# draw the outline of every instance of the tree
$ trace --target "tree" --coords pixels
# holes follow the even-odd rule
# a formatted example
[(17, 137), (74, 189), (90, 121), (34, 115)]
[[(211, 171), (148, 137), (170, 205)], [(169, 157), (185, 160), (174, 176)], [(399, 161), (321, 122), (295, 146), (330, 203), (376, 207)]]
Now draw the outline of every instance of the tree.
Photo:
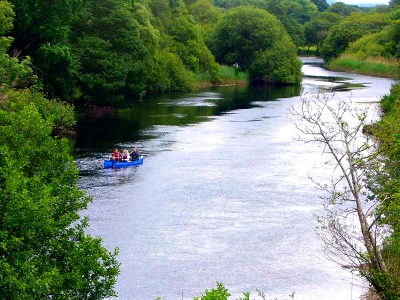
[(199, 0), (187, 7), (190, 13), (201, 27), (204, 41), (207, 43), (210, 37), (211, 33), (213, 29), (220, 19), (222, 15), (222, 10), (215, 6), (214, 5), (212, 0)]
[(10, 46), (13, 40), (12, 38), (5, 36), (13, 27), (13, 21), (15, 14), (10, 3), (5, 1), (0, 1), (0, 100), (3, 99), (6, 91), (13, 88), (20, 88), (28, 86), (33, 81), (32, 70), (30, 67), (31, 60), (27, 58), (21, 62), (16, 58), (11, 58), (7, 53)]
[(318, 7), (318, 11), (321, 12), (325, 11), (329, 6), (329, 5), (326, 0), (312, 0), (310, 1)]
[[(122, 105), (140, 100), (146, 90), (147, 70), (150, 63), (150, 54), (153, 44), (146, 48), (140, 35), (140, 27), (134, 16), (133, 8), (128, 5), (122, 5), (120, 0), (108, 0), (100, 2), (92, 0), (85, 0), (71, 22), (73, 30), (70, 35), (71, 51), (74, 61), (78, 64), (75, 77), (81, 90), (80, 93), (85, 102), (101, 105)], [(149, 42), (153, 42), (150, 37)]]
[(311, 46), (316, 45), (318, 51), (320, 48), (322, 43), (328, 35), (329, 31), (333, 26), (337, 24), (344, 18), (337, 14), (328, 12), (323, 12), (318, 14), (305, 24), (305, 28), (306, 44), (307, 46)]
[[(388, 26), (379, 32), (375, 33), (367, 34), (352, 43), (351, 42), (345, 52), (347, 54), (355, 56), (359, 59), (363, 60), (367, 58), (382, 58), (391, 59), (396, 58), (396, 53), (399, 41), (400, 35), (400, 29), (397, 34), (394, 26)], [(400, 28), (400, 23), (399, 21), (397, 27)]]
[(328, 61), (337, 57), (344, 52), (350, 43), (355, 41), (365, 35), (365, 34), (379, 32), (384, 27), (389, 24), (389, 20), (385, 14), (352, 14), (337, 25), (333, 26), (321, 47), (321, 54), (324, 59)]
[(77, 188), (78, 171), (71, 155), (68, 140), (50, 137), (54, 124), (49, 120), (45, 120), (38, 112), (34, 104), (29, 104), (20, 109), (12, 111), (0, 110), (0, 150), (2, 154), (0, 160), (0, 292), (1, 299), (103, 299), (116, 294), (113, 289), (119, 267), (116, 261), (117, 250), (110, 254), (101, 244), (101, 239), (92, 237), (85, 232), (88, 220), (80, 218), (79, 211), (86, 208), (91, 199)]
[(268, 83), (293, 84), (300, 84), (302, 79), (301, 66), (302, 66), (301, 61), (297, 59), (295, 46), (290, 47), (290, 42), (282, 40), (273, 45), (269, 50), (257, 52), (254, 56), (254, 59), (249, 69), (249, 74), (251, 82), (261, 82), (265, 81)]
[(348, 5), (342, 2), (336, 2), (329, 6), (326, 11), (329, 12), (335, 13), (345, 17), (350, 15), (351, 13), (360, 12), (361, 12), (361, 10), (358, 6), (354, 5)]
[[(266, 11), (259, 8), (251, 7), (237, 7), (227, 12), (217, 26), (212, 39), (211, 47), (217, 61), (223, 64), (232, 65), (236, 65), (242, 70), (255, 70), (253, 78), (259, 80), (262, 73), (258, 72), (258, 68), (251, 68), (256, 59), (260, 61), (261, 57), (265, 58), (267, 57), (260, 54), (266, 52), (272, 52), (274, 56), (278, 51), (283, 49), (277, 44), (282, 42), (286, 50), (281, 61), (279, 62), (292, 63), (299, 68), (296, 62), (297, 58), (295, 54), (296, 50), (285, 29), (276, 17)], [(274, 82), (281, 82), (279, 77), (275, 77), (267, 78)], [(282, 67), (278, 62), (274, 67)], [(265, 63), (260, 67), (264, 68), (267, 67)]]
[(20, 63), (18, 59), (9, 57), (6, 52), (11, 40), (2, 36), (11, 26), (13, 14), (11, 5), (4, 1), (0, 1), (0, 150), (1, 154), (0, 159), (0, 299), (102, 299), (116, 294), (113, 289), (119, 270), (119, 265), (116, 260), (117, 250), (110, 253), (101, 244), (101, 239), (92, 237), (86, 233), (87, 220), (80, 217), (79, 212), (86, 208), (91, 199), (77, 188), (78, 171), (72, 157), (69, 142), (61, 137), (62, 131), (75, 124), (73, 107), (54, 101), (48, 101), (38, 90), (22, 88), (21, 83), (33, 76), (27, 59)]
[(79, 7), (80, 0), (56, 0), (52, 1), (30, 0), (11, 0), (16, 14), (13, 31), (11, 33), (14, 39), (10, 51), (10, 55), (15, 58), (22, 59), (28, 56), (32, 59), (32, 63), (35, 68), (35, 73), (39, 76), (42, 81), (44, 91), (51, 97), (61, 97), (65, 100), (71, 100), (71, 96), (75, 93), (75, 84), (72, 77), (75, 71), (76, 64), (71, 57), (71, 50), (68, 39), (71, 28), (71, 19), (75, 10)]
[(374, 141), (362, 132), (367, 122), (367, 110), (359, 110), (351, 107), (351, 102), (341, 101), (337, 102), (333, 100), (331, 95), (303, 97), (300, 106), (291, 109), (291, 117), (300, 134), (299, 139), (305, 142), (315, 142), (322, 146), (324, 152), (330, 155), (330, 160), (326, 163), (332, 166), (333, 176), (330, 184), (317, 183), (319, 188), (327, 193), (325, 204), (326, 214), (318, 218), (320, 225), (320, 236), (324, 243), (324, 250), (329, 258), (348, 268), (367, 280), (376, 291), (382, 299), (400, 299), (400, 279), (397, 274), (398, 269), (393, 272), (385, 254), (388, 248), (384, 246), (390, 239), (390, 228), (384, 220), (386, 212), (399, 205), (400, 199), (396, 196), (400, 189), (399, 181), (393, 180), (385, 169), (384, 157)]
[[(303, 25), (307, 22), (318, 13), (318, 8), (312, 1), (308, 0), (297, 1), (289, 0), (282, 0), (278, 1), (274, 0), (268, 0), (263, 6), (266, 10), (275, 16), (281, 21), (288, 33), (291, 37), (296, 46), (304, 45), (305, 37), (304, 29)], [(262, 0), (261, 3), (265, 3)]]

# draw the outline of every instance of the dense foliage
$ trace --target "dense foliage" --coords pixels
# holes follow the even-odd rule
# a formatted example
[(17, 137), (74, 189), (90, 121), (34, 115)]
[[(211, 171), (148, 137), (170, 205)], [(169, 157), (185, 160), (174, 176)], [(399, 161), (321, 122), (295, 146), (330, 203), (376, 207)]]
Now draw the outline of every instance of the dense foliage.
[(302, 77), (300, 71), (301, 65), (296, 56), (296, 50), (295, 46), (291, 41), (286, 31), (277, 18), (262, 9), (246, 6), (248, 7), (238, 7), (231, 10), (224, 16), (218, 26), (212, 39), (213, 51), (215, 53), (217, 61), (229, 65), (235, 65), (241, 69), (249, 70), (250, 80), (255, 82), (264, 80), (277, 83), (286, 83), (291, 84), (300, 83)]
[(387, 16), (383, 14), (366, 15), (358, 13), (359, 14), (353, 14), (331, 29), (327, 37), (322, 44), (321, 53), (325, 60), (329, 60), (337, 57), (345, 51), (351, 42), (354, 42), (369, 33), (375, 33), (380, 31), (389, 24)]
[(390, 175), (390, 180), (383, 181), (384, 191), (391, 194), (396, 200), (395, 205), (387, 206), (384, 200), (381, 203), (380, 211), (384, 213), (384, 222), (389, 225), (392, 230), (391, 235), (387, 237), (384, 243), (384, 258), (388, 267), (388, 274), (374, 274), (377, 281), (382, 287), (380, 295), (382, 299), (400, 299), (400, 204), (399, 192), (397, 187), (400, 181), (400, 138), (400, 117), (399, 113), (400, 109), (400, 83), (398, 82), (392, 86), (391, 93), (383, 98), (381, 105), (384, 114), (381, 120), (377, 125), (375, 133), (379, 138), (381, 142), (381, 148), (387, 157), (386, 168)]
[(49, 101), (37, 90), (38, 86), (32, 86), (30, 90), (24, 87), (34, 84), (36, 80), (29, 66), (30, 58), (20, 61), (5, 54), (11, 39), (4, 36), (12, 27), (13, 10), (9, 3), (0, 0), (0, 153), (0, 299), (102, 299), (115, 295), (113, 287), (119, 271), (119, 266), (116, 260), (117, 251), (110, 253), (101, 245), (101, 239), (92, 237), (86, 233), (87, 220), (80, 217), (79, 212), (86, 208), (91, 199), (77, 188), (78, 171), (70, 152), (69, 141), (60, 135), (75, 123), (72, 107), (57, 101)]
[[(11, 38), (3, 38), (2, 44), (12, 44), (7, 53), (16, 60), (32, 65), (34, 74), (42, 81), (43, 91), (48, 95), (77, 105), (88, 104), (121, 106), (134, 103), (150, 93), (173, 91), (187, 91), (194, 88), (199, 77), (216, 85), (221, 83), (221, 64), (238, 64), (240, 69), (249, 74), (250, 82), (265, 82), (283, 84), (297, 84), (301, 78), (300, 65), (297, 60), (295, 46), (316, 46), (327, 61), (346, 53), (361, 59), (372, 56), (388, 59), (399, 57), (399, 13), (397, 1), (391, 1), (391, 5), (372, 8), (363, 8), (338, 2), (330, 5), (324, 0), (172, 0), (107, 0), (99, 2), (92, 0), (59, 0), (50, 2), (23, 0), (2, 0), (1, 3), (12, 3), (14, 10), (7, 18), (14, 19), (14, 28), (10, 34)], [(22, 79), (16, 84), (20, 87), (29, 86), (31, 81)], [(278, 32), (282, 39), (279, 45), (273, 43)], [(257, 28), (257, 32), (249, 31), (250, 26)], [(239, 18), (238, 11), (244, 13)], [(224, 46), (222, 40), (230, 45)]]
[(113, 288), (118, 272), (118, 265), (115, 259), (116, 253), (110, 253), (102, 247), (100, 239), (89, 236), (84, 230), (87, 225), (85, 220), (79, 221), (78, 211), (85, 209), (90, 199), (75, 186), (78, 178), (77, 169), (69, 152), (68, 140), (51, 138), (53, 122), (42, 118), (34, 104), (29, 104), (20, 109), (0, 110), (0, 148), (2, 155), (0, 161), (1, 170), (0, 177), (0, 293), (8, 299), (100, 299), (114, 295)]
[[(216, 63), (217, 53), (210, 51), (218, 48), (219, 41), (212, 38), (222, 25), (219, 20), (230, 14), (230, 9), (223, 10), (212, 2), (206, 0), (190, 1), (172, 1), (160, 0), (134, 1), (106, 0), (101, 2), (90, 0), (54, 1), (50, 2), (21, 0), (9, 0), (13, 5), (15, 13), (15, 26), (11, 34), (13, 40), (9, 54), (16, 59), (22, 60), (29, 57), (35, 73), (41, 80), (44, 93), (77, 105), (88, 104), (120, 106), (135, 103), (148, 93), (172, 91), (186, 91), (194, 89), (196, 78), (205, 78), (213, 84), (219, 84), (222, 78), (220, 65)], [(285, 31), (272, 15), (262, 24), (266, 28), (278, 28), (284, 39), (285, 53), (292, 53), (278, 62), (279, 69), (274, 72), (257, 72), (257, 79), (271, 73), (267, 81), (282, 84), (295, 84), (299, 82), (300, 66), (295, 55), (295, 48), (286, 33), (287, 30), (297, 45), (303, 44), (304, 36), (303, 24), (319, 11), (317, 6), (308, 0), (284, 0), (283, 2), (267, 1), (260, 6), (263, 13), (268, 14), (267, 10), (272, 11), (287, 26)], [(226, 7), (253, 4), (249, 2), (230, 2)], [(289, 74), (280, 74), (280, 70), (287, 70), (282, 64), (288, 64), (292, 66)], [(280, 51), (280, 47), (271, 47), (268, 51)], [(323, 9), (325, 2), (319, 0), (318, 5)], [(257, 63), (267, 54), (257, 56)], [(252, 51), (266, 51), (266, 47)], [(242, 71), (249, 71), (250, 63)], [(241, 52), (246, 53), (247, 49), (242, 47)], [(256, 57), (250, 54), (251, 60)]]

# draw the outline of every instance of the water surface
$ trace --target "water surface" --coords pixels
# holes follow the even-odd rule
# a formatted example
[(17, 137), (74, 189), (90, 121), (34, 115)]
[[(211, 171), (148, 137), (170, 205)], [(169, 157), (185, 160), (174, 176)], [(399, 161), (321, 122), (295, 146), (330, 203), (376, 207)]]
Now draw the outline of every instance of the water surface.
[[(322, 212), (322, 203), (309, 176), (325, 181), (331, 173), (323, 164), (324, 159), (318, 146), (294, 141), (296, 130), (287, 117), (289, 107), (298, 103), (302, 94), (334, 91), (336, 99), (351, 99), (357, 105), (372, 105), (390, 90), (391, 80), (323, 70), (316, 60), (306, 60), (303, 69), (306, 76), (301, 87), (252, 89), (243, 87), (226, 87), (206, 89), (190, 94), (153, 97), (129, 110), (119, 111), (93, 111), (82, 116), (79, 123), (76, 147), (76, 160), (81, 171), (79, 185), (93, 196), (93, 202), (85, 213), (90, 219), (90, 234), (102, 237), (107, 248), (120, 247), (121, 272), (116, 287), (120, 299), (191, 299), (216, 286), (217, 281), (222, 282), (236, 299), (244, 291), (249, 291), (255, 299), (257, 289), (264, 291), (267, 299), (289, 299), (289, 294), (295, 291), (295, 299), (358, 299), (365, 287), (321, 254), (321, 243), (315, 235), (315, 215)], [(137, 144), (145, 157), (144, 165), (125, 169), (103, 170), (100, 156), (107, 157), (114, 147), (129, 149)]]

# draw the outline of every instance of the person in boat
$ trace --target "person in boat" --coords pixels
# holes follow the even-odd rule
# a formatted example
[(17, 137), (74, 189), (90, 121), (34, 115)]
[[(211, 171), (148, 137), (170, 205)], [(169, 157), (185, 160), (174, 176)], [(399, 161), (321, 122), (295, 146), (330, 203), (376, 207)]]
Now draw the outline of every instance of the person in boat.
[(111, 156), (111, 160), (116, 161), (121, 161), (121, 155), (118, 149), (116, 147), (115, 149)]
[(137, 146), (136, 146), (132, 149), (134, 150), (130, 153), (130, 157), (131, 161), (134, 161), (139, 159), (139, 151)]
[(125, 149), (123, 151), (122, 157), (122, 161), (128, 161), (130, 160), (130, 156), (128, 151), (129, 150)]

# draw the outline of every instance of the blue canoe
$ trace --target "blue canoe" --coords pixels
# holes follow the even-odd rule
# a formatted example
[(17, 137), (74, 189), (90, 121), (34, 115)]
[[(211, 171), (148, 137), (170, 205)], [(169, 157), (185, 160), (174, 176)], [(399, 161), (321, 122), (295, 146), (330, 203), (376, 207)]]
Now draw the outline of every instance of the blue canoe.
[(117, 168), (128, 167), (143, 164), (144, 157), (142, 156), (140, 156), (138, 160), (132, 161), (126, 161), (118, 162), (110, 160), (104, 160), (104, 168)]

